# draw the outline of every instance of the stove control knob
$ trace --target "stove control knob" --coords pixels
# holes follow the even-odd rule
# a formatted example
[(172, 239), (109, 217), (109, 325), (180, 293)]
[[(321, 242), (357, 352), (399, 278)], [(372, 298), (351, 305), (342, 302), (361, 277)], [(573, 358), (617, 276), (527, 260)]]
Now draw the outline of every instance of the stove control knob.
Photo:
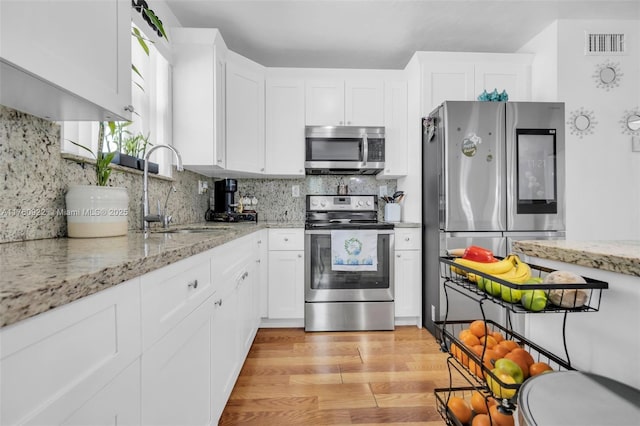
[(327, 202), (323, 201), (320, 203), (321, 207), (326, 207), (326, 203)]
[(358, 201), (358, 206), (363, 206), (364, 205), (363, 201)]
[(371, 201), (367, 201), (366, 204), (367, 206), (371, 206), (372, 204), (372, 202)]
[(311, 203), (311, 204), (313, 207), (317, 207), (318, 203), (316, 200), (313, 200)]

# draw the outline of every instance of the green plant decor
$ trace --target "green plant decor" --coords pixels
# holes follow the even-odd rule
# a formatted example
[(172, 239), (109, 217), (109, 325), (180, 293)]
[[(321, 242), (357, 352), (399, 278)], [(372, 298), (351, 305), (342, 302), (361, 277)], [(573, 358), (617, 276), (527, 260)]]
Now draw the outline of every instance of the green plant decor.
[(69, 140), (72, 144), (85, 150), (93, 156), (95, 160), (96, 184), (99, 186), (106, 186), (109, 180), (112, 171), (110, 164), (115, 155), (115, 152), (102, 152), (105, 132), (105, 126), (104, 122), (99, 122), (99, 132), (98, 139), (99, 141), (97, 149), (97, 156), (92, 150), (85, 146), (76, 142)]
[(148, 145), (152, 145), (149, 141), (150, 134), (148, 133), (146, 136), (141, 133), (137, 133), (139, 134), (129, 136), (122, 145), (123, 152), (128, 155), (134, 156), (142, 159), (145, 156), (147, 147)]

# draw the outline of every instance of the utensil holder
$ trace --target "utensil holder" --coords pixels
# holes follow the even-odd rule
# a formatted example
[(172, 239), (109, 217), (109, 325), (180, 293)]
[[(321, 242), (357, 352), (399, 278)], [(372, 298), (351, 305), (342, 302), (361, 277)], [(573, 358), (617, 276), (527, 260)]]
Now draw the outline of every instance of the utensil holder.
[(401, 205), (396, 203), (388, 203), (385, 205), (384, 216), (384, 222), (401, 222)]

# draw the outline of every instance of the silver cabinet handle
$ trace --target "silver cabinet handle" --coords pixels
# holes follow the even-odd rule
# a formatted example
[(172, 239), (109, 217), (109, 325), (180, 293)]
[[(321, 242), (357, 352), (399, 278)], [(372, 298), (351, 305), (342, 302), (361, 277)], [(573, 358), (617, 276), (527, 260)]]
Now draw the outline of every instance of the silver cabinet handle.
[(410, 241), (410, 239), (411, 238), (407, 237), (406, 236), (405, 241), (409, 242), (407, 241)]
[(401, 258), (401, 254), (397, 254), (396, 256), (397, 258)]
[(288, 238), (284, 238), (284, 241), (287, 242), (290, 240)]
[(189, 283), (188, 284), (188, 288), (191, 288), (196, 289), (198, 286), (198, 281), (197, 279)]
[(302, 254), (298, 254), (297, 256), (298, 258), (302, 258)]
[(261, 261), (262, 260), (258, 259), (257, 258), (256, 263), (261, 263)]
[(124, 108), (124, 110), (132, 113), (134, 112), (134, 107), (131, 105), (126, 105)]
[(215, 300), (214, 305), (215, 305), (219, 307), (222, 306), (222, 299), (220, 299), (216, 301)]

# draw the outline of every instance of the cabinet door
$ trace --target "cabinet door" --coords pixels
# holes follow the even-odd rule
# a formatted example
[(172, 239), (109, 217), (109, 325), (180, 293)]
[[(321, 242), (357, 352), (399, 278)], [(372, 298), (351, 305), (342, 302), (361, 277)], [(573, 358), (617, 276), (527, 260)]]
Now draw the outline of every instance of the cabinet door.
[(345, 124), (351, 126), (384, 126), (384, 84), (382, 80), (359, 80), (347, 80), (345, 83)]
[[(24, 424), (60, 424), (93, 398), (106, 386), (140, 356), (140, 344), (139, 279), (135, 279), (1, 329), (0, 334), (0, 387), (0, 425)], [(118, 411), (117, 402), (104, 400), (105, 404)], [(99, 400), (90, 403), (98, 405)]]
[(407, 81), (394, 81), (385, 83), (385, 94), (384, 98), (385, 106), (385, 169), (377, 176), (381, 178), (395, 178), (408, 175), (408, 108), (407, 85)]
[(258, 65), (254, 66), (246, 63), (246, 59), (229, 52), (226, 71), (226, 120), (227, 124), (226, 157), (226, 169), (234, 171), (254, 173), (264, 173), (264, 71)]
[[(132, 114), (123, 108), (131, 104), (131, 2), (127, 0), (97, 0), (89, 2), (67, 1), (0, 1), (0, 55), (3, 63), (11, 65), (2, 71), (2, 103), (38, 116), (61, 120), (104, 120), (107, 116), (103, 110), (112, 112), (111, 119), (123, 118), (130, 119)], [(10, 77), (20, 78), (20, 73), (24, 79), (34, 75), (38, 79), (22, 80), (22, 85), (4, 79)]]
[(258, 310), (260, 318), (268, 318), (268, 243), (267, 245), (268, 237), (267, 230), (260, 230), (258, 238), (258, 251), (259, 249), (258, 268), (259, 306)]
[(305, 116), (307, 125), (328, 125), (332, 126), (341, 125), (345, 125), (344, 113), (345, 111), (345, 95), (344, 82), (341, 80), (315, 80), (305, 82)]
[(530, 66), (523, 64), (495, 63), (480, 63), (475, 66), (475, 92), (479, 94), (486, 90), (489, 94), (495, 89), (500, 93), (505, 89), (509, 97), (509, 101), (530, 101), (531, 99)]
[(396, 251), (395, 266), (395, 317), (416, 317), (420, 315), (420, 309), (419, 302), (421, 299), (421, 258), (419, 250), (401, 250)]
[(212, 318), (211, 333), (211, 378), (212, 400), (212, 424), (217, 424), (235, 384), (236, 378), (243, 361), (240, 357), (239, 350), (239, 337), (237, 332), (238, 312), (238, 293), (234, 290), (224, 295), (215, 295), (215, 311)]
[(238, 323), (237, 321), (238, 334), (240, 337), (239, 350), (243, 360), (250, 348), (257, 329), (257, 325), (256, 321), (257, 315), (257, 294), (255, 285), (257, 281), (257, 270), (255, 261), (253, 259), (247, 266), (238, 282), (237, 292), (238, 294)]
[(269, 319), (281, 319), (304, 318), (304, 251), (269, 251)]
[(266, 173), (271, 175), (304, 176), (305, 143), (304, 84), (303, 80), (271, 80), (266, 82), (266, 139), (265, 162)]
[(127, 426), (140, 424), (140, 401), (141, 395), (140, 372), (140, 360), (136, 361), (93, 397), (70, 417), (63, 422), (63, 426), (75, 426), (122, 425)]
[(471, 63), (445, 63), (431, 62), (423, 66), (423, 112), (424, 116), (428, 115), (433, 109), (446, 100), (475, 100), (477, 95), (474, 95), (474, 65)]
[(142, 424), (151, 426), (162, 425), (209, 425), (211, 409), (211, 390), (210, 386), (211, 372), (211, 315), (214, 310), (214, 297), (210, 297), (202, 305), (186, 318), (173, 330), (142, 355)]
[(173, 28), (171, 34), (173, 51), (173, 145), (180, 151), (184, 166), (202, 172), (225, 167), (225, 98), (226, 46), (218, 30), (201, 28)]

